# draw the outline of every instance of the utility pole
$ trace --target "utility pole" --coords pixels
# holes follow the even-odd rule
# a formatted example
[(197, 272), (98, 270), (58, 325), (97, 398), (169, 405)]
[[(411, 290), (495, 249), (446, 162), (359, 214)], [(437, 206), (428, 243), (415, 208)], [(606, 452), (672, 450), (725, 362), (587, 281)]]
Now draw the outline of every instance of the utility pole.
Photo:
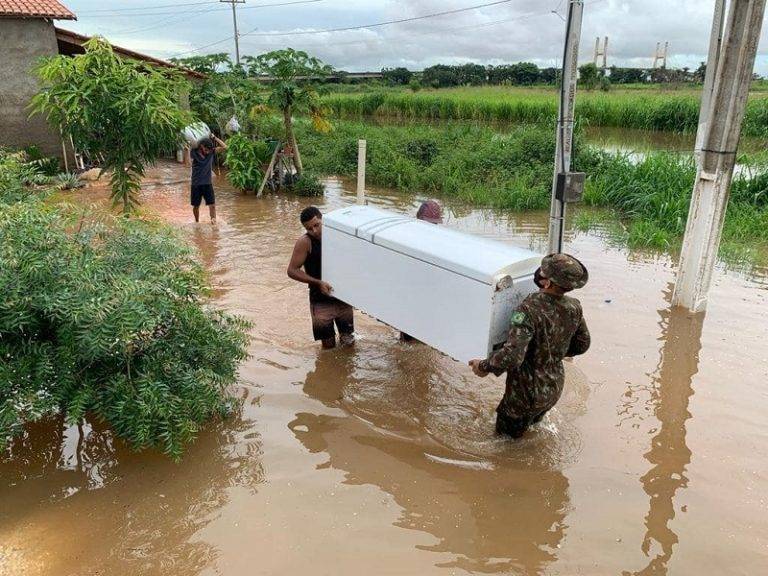
[(246, 0), (218, 0), (223, 3), (227, 3), (231, 4), (233, 17), (234, 37), (235, 43), (236, 63), (239, 67), (240, 65), (239, 34), (237, 20), (236, 4), (245, 4)]
[[(711, 96), (704, 95), (706, 107), (700, 127), (703, 132), (697, 139), (701, 146), (694, 186), (672, 303), (694, 312), (704, 311), (718, 252), (746, 105), (767, 0), (731, 0), (722, 43), (715, 63), (710, 60), (707, 64), (707, 76), (715, 68)], [(711, 39), (719, 39), (718, 24), (723, 6), (717, 2)]]
[(583, 12), (583, 0), (569, 0), (568, 12), (566, 20), (566, 29), (557, 130), (557, 142), (549, 227), (549, 253), (558, 253), (562, 251), (564, 233), (566, 206), (565, 188), (569, 177), (572, 152), (575, 99), (578, 74), (578, 58)]

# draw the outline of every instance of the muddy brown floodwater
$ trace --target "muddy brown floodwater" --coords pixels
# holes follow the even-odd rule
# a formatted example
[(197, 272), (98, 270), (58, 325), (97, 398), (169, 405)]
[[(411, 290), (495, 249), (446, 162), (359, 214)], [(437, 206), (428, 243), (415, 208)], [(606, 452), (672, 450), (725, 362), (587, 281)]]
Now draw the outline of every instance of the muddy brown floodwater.
[[(311, 340), (306, 289), (285, 277), (286, 264), (300, 229), (297, 212), (310, 201), (282, 196), (255, 199), (218, 183), (219, 226), (191, 224), (184, 167), (164, 164), (152, 172), (142, 195), (143, 202), (188, 234), (214, 279), (217, 303), (254, 321), (252, 359), (242, 366), (242, 411), (230, 420), (209, 426), (178, 465), (155, 453), (132, 453), (98, 422), (68, 428), (55, 421), (31, 426), (0, 464), (0, 575), (279, 575), (442, 574), (764, 574), (768, 572), (768, 315), (768, 275), (765, 270), (746, 272), (718, 269), (707, 316), (691, 317), (668, 306), (675, 265), (667, 256), (630, 252), (595, 235), (570, 232), (566, 247), (590, 266), (591, 283), (579, 293), (594, 337), (591, 352), (568, 364), (565, 397), (551, 414), (520, 442), (505, 441), (493, 435), (494, 409), (503, 389), (502, 379), (475, 379), (467, 368), (422, 345), (402, 345), (393, 330), (359, 314), (356, 347), (322, 353)], [(541, 214), (510, 214), (449, 205), (446, 225), (541, 251), (545, 244), (545, 221)], [(381, 191), (370, 194), (371, 204), (414, 214), (419, 198)], [(327, 210), (353, 202), (352, 187), (332, 179), (322, 207)], [(94, 190), (80, 193), (80, 201), (103, 196)]]

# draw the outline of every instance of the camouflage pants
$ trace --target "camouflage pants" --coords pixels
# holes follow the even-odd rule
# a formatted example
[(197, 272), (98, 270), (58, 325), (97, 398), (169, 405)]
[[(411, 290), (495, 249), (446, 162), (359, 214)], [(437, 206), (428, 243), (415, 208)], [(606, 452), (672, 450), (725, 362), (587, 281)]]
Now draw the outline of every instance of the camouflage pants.
[(497, 412), (496, 429), (497, 434), (502, 435), (506, 435), (516, 439), (521, 437), (531, 425), (535, 424), (541, 421), (548, 411), (546, 410), (530, 417), (514, 418), (507, 416), (500, 412)]

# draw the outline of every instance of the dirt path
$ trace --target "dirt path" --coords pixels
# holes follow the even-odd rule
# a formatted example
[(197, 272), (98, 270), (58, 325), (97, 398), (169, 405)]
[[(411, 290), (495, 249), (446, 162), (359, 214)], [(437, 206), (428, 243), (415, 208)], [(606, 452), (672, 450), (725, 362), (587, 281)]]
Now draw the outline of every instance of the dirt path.
[[(254, 320), (253, 358), (242, 367), (242, 414), (205, 431), (179, 466), (156, 454), (131, 454), (99, 424), (67, 429), (56, 423), (35, 426), (13, 449), (15, 458), (0, 463), (0, 575), (117, 575), (392, 574), (762, 574), (768, 566), (768, 350), (765, 308), (768, 301), (768, 273), (718, 272), (707, 318), (690, 318), (668, 308), (674, 264), (665, 257), (625, 252), (594, 235), (570, 235), (567, 248), (588, 264), (592, 281), (580, 294), (595, 341), (589, 354), (568, 365), (566, 395), (555, 411), (525, 439), (514, 444), (493, 437), (493, 411), (503, 389), (502, 380), (473, 378), (469, 370), (425, 347), (400, 344), (393, 330), (358, 314), (359, 341), (354, 349), (321, 353), (311, 340), (306, 291), (283, 273), (299, 227), (297, 214), (308, 201), (282, 197), (254, 199), (217, 184), (220, 226), (192, 225), (185, 184), (162, 184), (185, 180), (183, 168), (167, 164), (152, 173), (142, 201), (188, 233), (214, 277), (219, 303)], [(544, 220), (538, 215), (509, 215), (457, 208), (449, 210), (447, 225), (541, 250), (545, 242)], [(397, 211), (415, 213), (418, 199), (381, 192), (370, 201)], [(334, 182), (322, 205), (326, 210), (354, 201), (351, 192)]]

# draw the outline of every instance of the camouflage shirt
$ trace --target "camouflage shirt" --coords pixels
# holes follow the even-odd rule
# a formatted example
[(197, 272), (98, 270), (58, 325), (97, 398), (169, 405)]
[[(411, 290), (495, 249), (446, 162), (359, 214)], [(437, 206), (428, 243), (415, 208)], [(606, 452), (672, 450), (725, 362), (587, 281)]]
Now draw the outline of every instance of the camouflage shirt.
[(580, 302), (573, 298), (538, 292), (527, 297), (512, 315), (510, 331), (505, 345), (480, 364), (481, 369), (499, 375), (507, 371), (506, 391), (497, 411), (510, 418), (521, 418), (534, 417), (552, 408), (560, 398), (564, 383), (563, 358), (585, 353), (590, 345), (590, 335), (583, 316)]

